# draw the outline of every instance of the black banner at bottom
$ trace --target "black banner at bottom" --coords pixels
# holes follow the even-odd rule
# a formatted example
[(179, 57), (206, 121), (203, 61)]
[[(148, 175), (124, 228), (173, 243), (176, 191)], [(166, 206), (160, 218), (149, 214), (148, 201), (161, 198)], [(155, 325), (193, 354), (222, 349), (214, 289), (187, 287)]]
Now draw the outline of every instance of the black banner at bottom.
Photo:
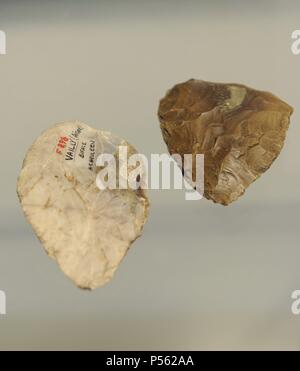
[(120, 369), (125, 368), (136, 369), (163, 368), (173, 369), (180, 368), (190, 369), (195, 367), (199, 368), (200, 364), (200, 359), (202, 359), (202, 366), (203, 364), (203, 357), (201, 356), (201, 352), (149, 352), (100, 352), (99, 356), (101, 360), (101, 366), (108, 369)]

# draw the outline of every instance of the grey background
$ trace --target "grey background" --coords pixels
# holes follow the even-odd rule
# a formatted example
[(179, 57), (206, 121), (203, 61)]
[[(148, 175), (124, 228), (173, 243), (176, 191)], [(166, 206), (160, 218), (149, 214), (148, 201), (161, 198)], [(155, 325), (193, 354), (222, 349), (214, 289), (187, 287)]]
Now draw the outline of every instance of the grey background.
[[(0, 240), (0, 288), (7, 293), (7, 316), (0, 318), (0, 349), (163, 350), (232, 349), (300, 349), (300, 318), (291, 314), (291, 292), (300, 288), (299, 206), (300, 196), (299, 154), (299, 89), (300, 57), (291, 53), (291, 32), (300, 28), (300, 5), (295, 1), (117, 1), (6, 1), (0, 0), (0, 29), (7, 33), (7, 56), (0, 56), (1, 179)], [(145, 154), (166, 152), (156, 116), (158, 101), (172, 85), (192, 77), (220, 82), (237, 82), (275, 93), (295, 108), (285, 147), (280, 157), (263, 177), (253, 184), (239, 201), (226, 208), (207, 201), (186, 202), (183, 191), (151, 191), (151, 215), (142, 237), (136, 242), (111, 283), (95, 292), (82, 292), (73, 286), (46, 255), (23, 216), (15, 193), (16, 181), (24, 155), (32, 142), (42, 131), (54, 123), (72, 119), (81, 120), (97, 128), (111, 131), (126, 138)]]

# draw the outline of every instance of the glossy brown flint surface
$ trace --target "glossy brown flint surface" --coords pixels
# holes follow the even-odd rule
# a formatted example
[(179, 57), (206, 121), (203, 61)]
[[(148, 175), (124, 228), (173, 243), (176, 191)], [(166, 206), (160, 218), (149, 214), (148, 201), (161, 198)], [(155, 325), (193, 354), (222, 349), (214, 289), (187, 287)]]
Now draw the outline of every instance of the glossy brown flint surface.
[(159, 118), (164, 139), (168, 147), (170, 154), (204, 154), (205, 166), (204, 197), (220, 204), (227, 205), (236, 200), (244, 193), (246, 188), (270, 167), (279, 154), (283, 146), (291, 115), (293, 111), (292, 107), (269, 92), (255, 90), (243, 85), (214, 83), (192, 79), (174, 86), (160, 102), (159, 111)]

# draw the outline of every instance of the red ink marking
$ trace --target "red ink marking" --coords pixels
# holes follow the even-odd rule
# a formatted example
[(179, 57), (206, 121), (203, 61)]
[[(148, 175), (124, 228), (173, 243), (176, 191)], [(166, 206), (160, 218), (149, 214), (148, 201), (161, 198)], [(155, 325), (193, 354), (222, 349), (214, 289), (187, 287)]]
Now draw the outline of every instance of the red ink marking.
[(66, 147), (67, 143), (69, 140), (69, 138), (67, 137), (61, 137), (59, 141), (57, 146), (56, 151), (57, 154), (62, 155), (62, 150), (60, 149), (64, 149)]

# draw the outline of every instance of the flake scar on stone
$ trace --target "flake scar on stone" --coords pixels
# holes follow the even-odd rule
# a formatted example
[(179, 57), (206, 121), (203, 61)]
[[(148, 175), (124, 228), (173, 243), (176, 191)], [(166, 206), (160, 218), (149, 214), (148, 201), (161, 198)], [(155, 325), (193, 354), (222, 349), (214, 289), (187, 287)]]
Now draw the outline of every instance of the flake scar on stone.
[(244, 193), (248, 186), (263, 174), (271, 165), (280, 153), (283, 146), (293, 108), (274, 95), (270, 93), (253, 89), (241, 84), (224, 84), (192, 79), (186, 82), (175, 85), (160, 102), (158, 114), (164, 139), (171, 155), (177, 153), (182, 156), (188, 153), (195, 154), (204, 154), (205, 163), (204, 170), (205, 179), (204, 190), (204, 197), (220, 204), (227, 205), (236, 200)]
[[(113, 155), (116, 151), (119, 145), (126, 146), (133, 153), (137, 152), (128, 142), (108, 132), (98, 131), (80, 122), (70, 122), (56, 125), (43, 133), (30, 148), (26, 156), (18, 182), (18, 193), (24, 213), (49, 256), (56, 260), (62, 270), (78, 287), (91, 290), (104, 285), (111, 280), (121, 262), (127, 253), (131, 245), (141, 234), (147, 219), (149, 204), (145, 190), (100, 190), (96, 185), (97, 174), (98, 170), (93, 161), (101, 154), (104, 149), (109, 149)], [(68, 146), (68, 142), (72, 142), (72, 146)], [(82, 149), (76, 152), (76, 148)]]

